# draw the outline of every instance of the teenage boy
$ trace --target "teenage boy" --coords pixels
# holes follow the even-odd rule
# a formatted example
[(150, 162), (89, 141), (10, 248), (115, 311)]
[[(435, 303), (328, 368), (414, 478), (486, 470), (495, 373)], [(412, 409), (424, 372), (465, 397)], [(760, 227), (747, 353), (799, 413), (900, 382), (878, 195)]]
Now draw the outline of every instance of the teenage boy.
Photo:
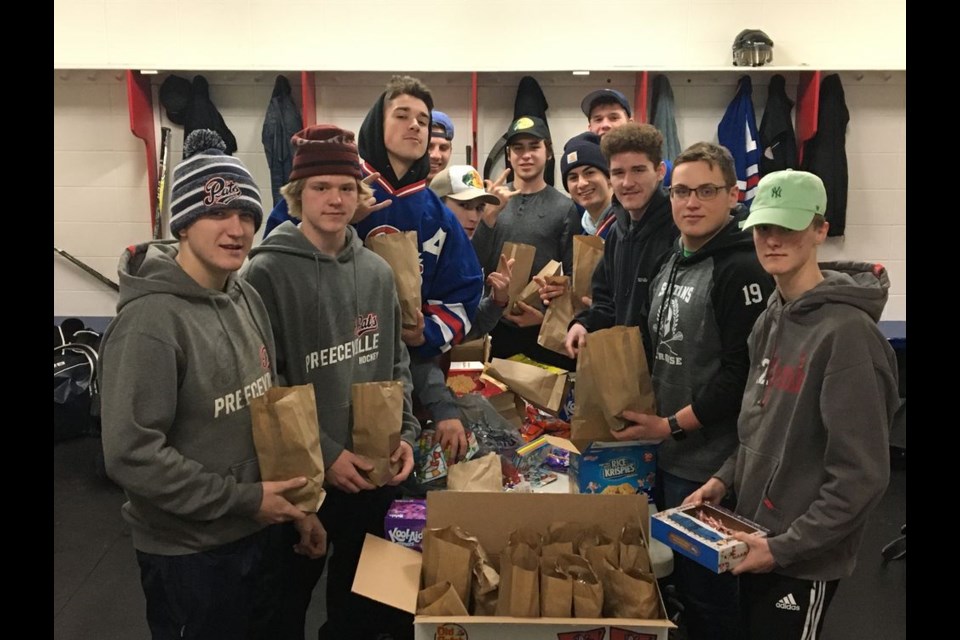
[(630, 122), (607, 133), (601, 140), (601, 151), (609, 163), (611, 180), (617, 202), (614, 206), (615, 225), (605, 241), (603, 257), (592, 278), (592, 305), (577, 315), (567, 334), (566, 347), (569, 356), (575, 357), (588, 332), (619, 325), (640, 327), (648, 363), (653, 361), (652, 347), (646, 329), (649, 284), (677, 239), (678, 231), (672, 219), (670, 200), (660, 185), (665, 169), (662, 159), (662, 135), (651, 125)]
[(262, 556), (268, 544), (264, 524), (295, 521), (302, 534), (300, 551), (318, 556), (324, 552), (325, 533), (312, 513), (308, 517), (283, 497), (283, 492), (306, 485), (306, 477), (280, 482), (261, 482), (253, 440), (249, 402), (274, 384), (274, 343), (266, 310), (255, 290), (234, 275), (246, 257), (263, 217), (260, 195), (248, 170), (235, 158), (226, 155), (218, 133), (198, 129), (185, 140), (184, 160), (174, 169), (170, 229), (175, 239), (129, 247), (121, 257), (119, 311), (106, 330), (101, 350), (103, 448), (108, 475), (123, 488), (128, 499), (121, 512), (130, 525), (146, 602), (148, 624), (153, 638), (251, 638), (257, 618), (270, 612), (255, 610)]
[(454, 127), (452, 121), (447, 114), (438, 110), (431, 110), (431, 125), (428, 151), (430, 166), (427, 178), (428, 183), (441, 171), (447, 167), (450, 161), (452, 153), (452, 142), (454, 135)]
[[(572, 273), (572, 237), (581, 233), (580, 216), (573, 201), (545, 182), (544, 173), (547, 162), (553, 155), (550, 133), (543, 119), (525, 115), (515, 120), (508, 129), (507, 141), (508, 157), (513, 171), (514, 181), (508, 188), (519, 192), (509, 199), (491, 227), (487, 218), (478, 227), (471, 241), (486, 273), (496, 270), (503, 248), (503, 243), (508, 241), (533, 245), (536, 250), (531, 273), (536, 274), (551, 260), (562, 262), (564, 273)], [(491, 334), (493, 356), (505, 358), (521, 352), (536, 360), (570, 369), (572, 364), (568, 359), (538, 345), (536, 341), (544, 314), (535, 307), (520, 302), (520, 311), (509, 310)]]
[(632, 121), (632, 114), (629, 102), (624, 94), (614, 89), (606, 88), (593, 91), (585, 96), (581, 103), (581, 109), (588, 120), (588, 130), (601, 138), (609, 131)]
[(616, 219), (612, 207), (613, 190), (610, 178), (609, 166), (600, 149), (600, 139), (598, 135), (588, 131), (571, 138), (565, 145), (561, 159), (561, 171), (563, 184), (575, 203), (585, 210), (581, 218), (581, 226), (584, 234), (595, 235), (606, 238)]
[(743, 637), (753, 639), (819, 638), (825, 615), (840, 580), (852, 574), (868, 517), (883, 495), (889, 479), (888, 432), (899, 401), (895, 354), (876, 325), (888, 297), (889, 279), (882, 265), (851, 262), (817, 264), (817, 248), (827, 236), (826, 192), (821, 179), (811, 173), (787, 170), (769, 174), (760, 181), (745, 227), (752, 230), (755, 249), (761, 264), (777, 283), (749, 338), (750, 368), (738, 424), (739, 449), (688, 501), (717, 501), (731, 488), (737, 494), (737, 512), (771, 530), (766, 538), (736, 535), (750, 547), (747, 556), (731, 572), (739, 575)]
[[(411, 372), (419, 400), (430, 414), (436, 425), (435, 442), (441, 442), (449, 464), (454, 464), (465, 456), (468, 447), (465, 431), (456, 401), (446, 384), (444, 370), (436, 359), (412, 363)], [(498, 197), (484, 190), (481, 176), (474, 167), (467, 165), (454, 165), (441, 170), (430, 183), (430, 188), (454, 214), (468, 236), (472, 237), (488, 205), (495, 208), (502, 203)], [(513, 259), (507, 260), (501, 255), (499, 270), (488, 274), (486, 280), (491, 290), (481, 300), (471, 329), (465, 340), (479, 338), (494, 328), (502, 316), (507, 303)]]
[[(650, 364), (658, 415), (623, 412), (630, 425), (614, 434), (617, 439), (660, 441), (657, 457), (660, 508), (674, 508), (709, 478), (737, 447), (737, 417), (749, 367), (747, 337), (774, 285), (757, 260), (749, 234), (739, 229), (735, 215), (739, 192), (732, 155), (727, 149), (712, 143), (696, 143), (681, 153), (674, 162), (674, 182), (670, 189), (673, 219), (681, 234), (668, 259), (650, 284), (649, 334), (652, 338), (654, 358)], [(734, 639), (738, 636), (737, 581), (730, 573), (717, 574), (684, 557), (675, 558), (673, 579), (685, 608), (683, 618), (689, 640)]]
[[(327, 587), (327, 621), (321, 630), (320, 638), (374, 638), (378, 632), (392, 631), (392, 610), (350, 593), (365, 534), (383, 535), (383, 521), (391, 502), (399, 495), (396, 485), (406, 479), (413, 467), (413, 448), (420, 428), (411, 410), (408, 352), (401, 339), (400, 309), (392, 272), (386, 262), (363, 246), (349, 222), (366, 192), (353, 133), (330, 125), (315, 125), (295, 134), (293, 167), (289, 181), (281, 190), (293, 215), (301, 219), (299, 226), (286, 222), (252, 252), (244, 277), (263, 297), (278, 348), (277, 369), (281, 382), (290, 385), (313, 383), (321, 432), (321, 447), (326, 470), (327, 496), (319, 512), (334, 548), (329, 564)], [(400, 463), (400, 471), (383, 487), (375, 487), (363, 475), (373, 468), (353, 452), (351, 405), (351, 388), (354, 383), (402, 380), (405, 392), (401, 440), (391, 459)], [(313, 560), (287, 555), (283, 616), (275, 631), (275, 638), (302, 638), (306, 613), (313, 590), (325, 567), (324, 559)]]
[(361, 242), (375, 234), (417, 231), (421, 271), (422, 318), (416, 327), (403, 327), (403, 340), (411, 349), (411, 357), (425, 359), (437, 356), (461, 341), (469, 331), (483, 290), (483, 275), (467, 236), (453, 215), (427, 187), (430, 159), (426, 152), (433, 99), (427, 87), (414, 77), (397, 75), (392, 77), (384, 92), (366, 115), (359, 134), (360, 165), (366, 175), (380, 174), (371, 184), (378, 203), (389, 201), (391, 206), (372, 213), (354, 225)]

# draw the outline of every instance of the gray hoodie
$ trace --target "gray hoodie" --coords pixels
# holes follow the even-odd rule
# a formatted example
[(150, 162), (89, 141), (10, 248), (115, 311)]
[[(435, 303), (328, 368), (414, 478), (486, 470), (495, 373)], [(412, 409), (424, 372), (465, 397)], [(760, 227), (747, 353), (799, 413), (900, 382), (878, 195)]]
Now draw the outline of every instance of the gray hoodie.
[(414, 448), (420, 426), (412, 413), (409, 356), (401, 337), (401, 314), (392, 272), (386, 261), (364, 247), (352, 227), (348, 226), (345, 246), (335, 258), (318, 251), (292, 221), (279, 226), (253, 251), (242, 276), (262, 295), (277, 342), (277, 366), (279, 385), (314, 384), (321, 432), (321, 445), (325, 466), (330, 467), (344, 449), (352, 449), (351, 387), (353, 383), (402, 380), (405, 390), (402, 438)]
[(119, 311), (105, 332), (101, 349), (103, 443), (107, 472), (127, 493), (122, 515), (131, 524), (134, 546), (144, 552), (165, 555), (179, 555), (206, 550), (248, 536), (262, 528), (253, 518), (262, 498), (258, 463), (252, 437), (249, 399), (263, 394), (273, 383), (272, 356), (274, 349), (266, 312), (256, 291), (231, 275), (224, 292), (208, 290), (189, 277), (175, 261), (178, 250), (176, 241), (144, 244), (127, 250), (121, 258)]
[(737, 512), (770, 529), (769, 546), (780, 574), (807, 580), (835, 580), (851, 575), (867, 518), (882, 496), (889, 480), (888, 433), (899, 399), (894, 352), (877, 326), (890, 287), (886, 272), (881, 265), (848, 262), (821, 264), (825, 280), (792, 302), (785, 303), (777, 291), (770, 297), (766, 311), (759, 317), (749, 338), (751, 366), (738, 424), (740, 447), (715, 476), (737, 491)]

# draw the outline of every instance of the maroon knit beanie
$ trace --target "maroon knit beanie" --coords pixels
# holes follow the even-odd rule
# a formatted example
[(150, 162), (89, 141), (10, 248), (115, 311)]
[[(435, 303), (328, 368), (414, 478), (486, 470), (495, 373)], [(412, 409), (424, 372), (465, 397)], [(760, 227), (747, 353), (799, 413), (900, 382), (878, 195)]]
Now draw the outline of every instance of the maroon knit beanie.
[(290, 181), (318, 175), (346, 175), (362, 179), (358, 152), (354, 133), (328, 124), (321, 124), (308, 127), (293, 135), (291, 141), (295, 151), (292, 168), (289, 178)]

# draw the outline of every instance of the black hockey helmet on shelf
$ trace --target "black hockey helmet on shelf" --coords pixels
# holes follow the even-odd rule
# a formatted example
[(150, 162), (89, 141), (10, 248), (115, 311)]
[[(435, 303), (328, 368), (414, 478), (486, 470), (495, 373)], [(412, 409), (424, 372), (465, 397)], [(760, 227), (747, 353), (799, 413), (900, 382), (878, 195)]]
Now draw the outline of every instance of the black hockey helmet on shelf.
[(733, 62), (734, 66), (746, 66), (757, 67), (772, 62), (773, 56), (773, 41), (764, 31), (756, 29), (743, 29), (736, 37), (732, 46)]

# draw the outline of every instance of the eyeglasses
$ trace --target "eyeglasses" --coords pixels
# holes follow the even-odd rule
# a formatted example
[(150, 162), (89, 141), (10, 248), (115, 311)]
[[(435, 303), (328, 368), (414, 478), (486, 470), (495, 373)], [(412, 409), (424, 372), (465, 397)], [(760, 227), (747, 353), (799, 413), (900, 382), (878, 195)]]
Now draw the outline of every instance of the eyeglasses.
[(705, 201), (715, 199), (721, 190), (725, 191), (732, 188), (724, 185), (704, 184), (694, 188), (682, 185), (671, 186), (669, 190), (671, 198), (679, 200), (685, 200), (689, 198), (691, 194), (695, 192), (699, 201)]

